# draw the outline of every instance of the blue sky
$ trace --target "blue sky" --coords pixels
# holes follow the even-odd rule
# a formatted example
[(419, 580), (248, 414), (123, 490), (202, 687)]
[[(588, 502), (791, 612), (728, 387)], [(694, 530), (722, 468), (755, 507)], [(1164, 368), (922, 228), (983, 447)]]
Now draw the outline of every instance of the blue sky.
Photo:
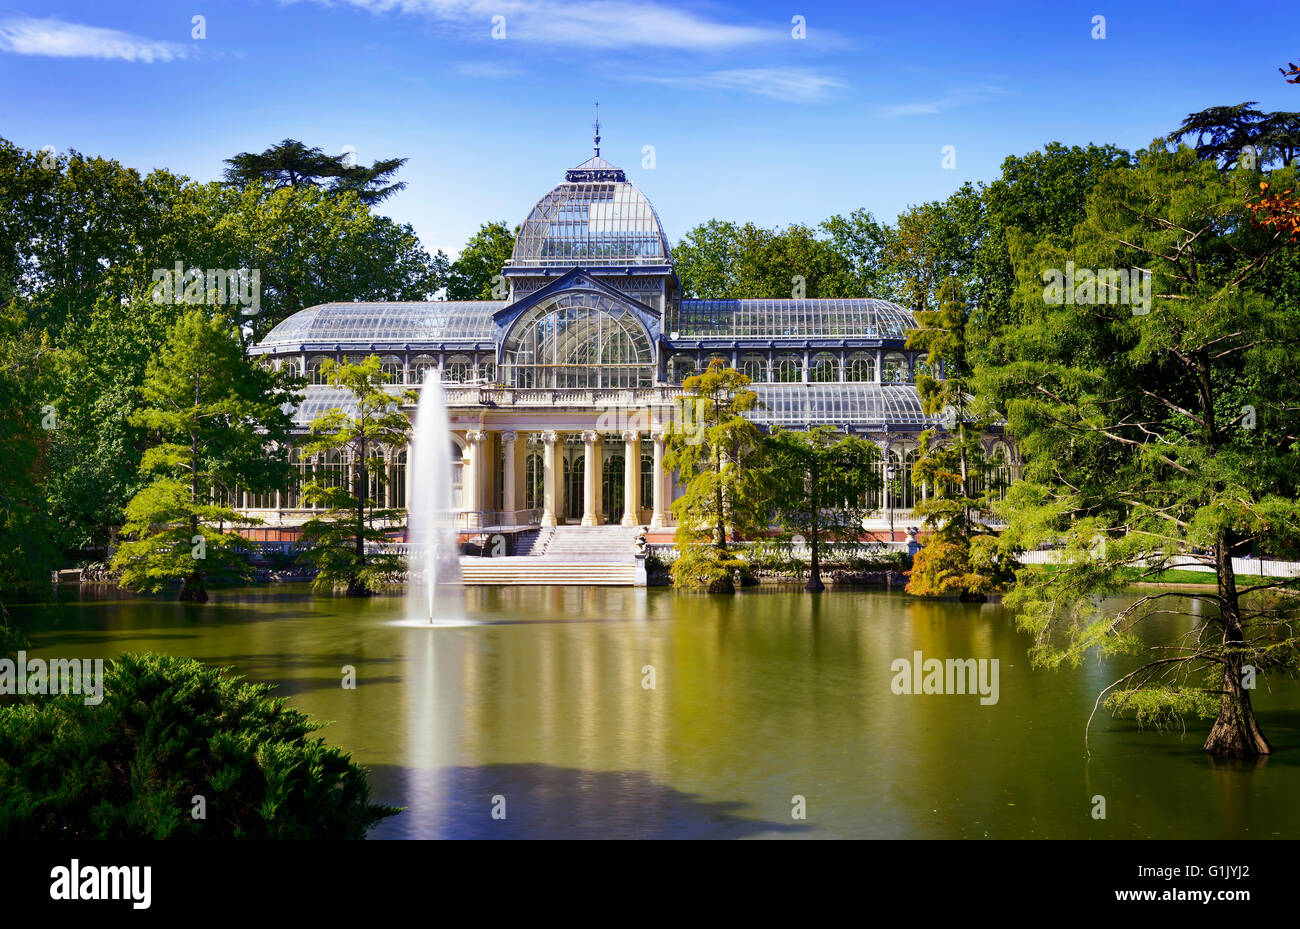
[[(1282, 81), (1277, 66), (1300, 58), (1300, 38), (1291, 4), (1260, 4), (1248, 18), (1219, 3), (981, 3), (936, 1), (902, 3), (717, 2), (490, 0), (197, 0), (187, 3), (0, 0), (0, 135), (33, 151), (47, 145), (108, 156), (142, 170), (163, 166), (201, 181), (219, 178), (224, 157), (292, 137), (333, 152), (352, 145), (360, 162), (397, 154), (411, 159), (400, 175), (409, 188), (385, 203), (385, 212), (415, 227), (426, 247), (454, 253), (481, 222), (496, 219), (517, 223), (568, 168), (590, 156), (593, 101), (600, 101), (604, 156), (623, 167), (655, 204), (673, 242), (698, 222), (715, 217), (774, 225), (815, 221), (862, 206), (888, 221), (909, 205), (946, 196), (966, 180), (992, 179), (1004, 158), (1056, 141), (1141, 147), (1201, 107), (1257, 100), (1264, 109), (1300, 110), (1300, 88)], [(1105, 15), (1105, 39), (1092, 39), (1094, 15)], [(205, 17), (206, 38), (192, 38), (195, 14)], [(945, 145), (955, 147), (955, 169), (941, 166)], [(792, 38), (796, 14), (806, 21), (806, 39)], [(641, 167), (646, 145), (654, 146), (655, 168)], [(504, 16), (504, 38), (492, 38), (494, 16)]]

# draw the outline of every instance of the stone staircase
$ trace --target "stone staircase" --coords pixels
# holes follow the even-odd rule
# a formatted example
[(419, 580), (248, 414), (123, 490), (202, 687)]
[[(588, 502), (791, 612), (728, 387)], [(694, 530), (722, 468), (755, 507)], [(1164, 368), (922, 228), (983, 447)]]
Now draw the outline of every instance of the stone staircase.
[(515, 555), (495, 558), (461, 557), (463, 583), (470, 585), (585, 585), (634, 586), (646, 583), (636, 558), (635, 529), (618, 526), (581, 527), (577, 526), (547, 527), (521, 534)]

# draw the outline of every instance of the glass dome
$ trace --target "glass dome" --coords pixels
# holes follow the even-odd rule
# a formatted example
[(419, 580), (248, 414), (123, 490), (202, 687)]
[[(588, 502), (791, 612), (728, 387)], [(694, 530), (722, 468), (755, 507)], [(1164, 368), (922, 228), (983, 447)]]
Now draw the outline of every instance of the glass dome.
[(567, 172), (565, 181), (540, 200), (522, 224), (509, 266), (513, 268), (540, 267), (661, 266), (671, 264), (671, 251), (657, 214), (646, 196), (617, 168), (598, 156)]

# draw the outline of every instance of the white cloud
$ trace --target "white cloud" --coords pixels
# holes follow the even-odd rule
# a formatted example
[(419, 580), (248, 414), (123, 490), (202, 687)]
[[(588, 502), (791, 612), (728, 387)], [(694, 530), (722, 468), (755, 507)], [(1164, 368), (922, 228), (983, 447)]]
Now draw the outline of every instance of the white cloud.
[[(379, 14), (394, 12), (423, 15), (461, 27), (480, 27), (485, 39), (491, 34), (494, 16), (505, 16), (505, 40), (554, 45), (598, 48), (647, 47), (703, 51), (725, 49), (789, 37), (788, 26), (761, 27), (726, 23), (651, 0), (587, 0), (575, 3), (563, 3), (552, 0), (313, 0), (328, 7), (340, 3)], [(300, 0), (281, 0), (289, 4)]]
[(942, 97), (913, 103), (880, 105), (876, 108), (879, 115), (887, 117), (903, 117), (921, 115), (933, 115), (965, 104), (985, 101), (1003, 92), (1000, 88), (990, 85), (981, 85), (952, 92)]
[[(659, 76), (642, 76), (641, 79), (651, 82), (686, 87), (732, 90), (789, 102), (803, 103), (816, 102), (824, 98), (829, 90), (843, 86), (839, 80), (810, 69), (794, 67), (772, 67), (766, 68), (732, 69), (717, 70), (698, 74), (667, 77)], [(622, 76), (636, 78), (635, 72), (628, 72)]]
[(187, 57), (189, 50), (186, 46), (171, 42), (152, 40), (116, 30), (65, 22), (55, 19), (13, 18), (0, 21), (0, 51), (32, 56), (87, 58), (152, 63)]
[(485, 62), (459, 62), (455, 69), (458, 74), (468, 77), (492, 80), (516, 78), (524, 76), (526, 72), (516, 67)]

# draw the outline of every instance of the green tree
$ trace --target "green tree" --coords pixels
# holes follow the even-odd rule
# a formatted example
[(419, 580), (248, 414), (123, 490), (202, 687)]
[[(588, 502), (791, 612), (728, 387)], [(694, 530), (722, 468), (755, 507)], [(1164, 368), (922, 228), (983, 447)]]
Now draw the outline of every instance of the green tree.
[(141, 471), (148, 481), (128, 503), (123, 534), (126, 538), (112, 561), (122, 571), (121, 583), (125, 588), (158, 591), (179, 580), (181, 600), (206, 602), (208, 579), (246, 577), (250, 571), (243, 551), (248, 542), (224, 527), (257, 523), (221, 502), (238, 487), (264, 492), (286, 483), (285, 449), (292, 420), (281, 407), (298, 399), (286, 390), (294, 383), (289, 376), (255, 365), (245, 356), (238, 336), (228, 322), (195, 309), (181, 317), (169, 332), (165, 345), (148, 366), (139, 409), (130, 417), (157, 441), (142, 457)]
[(302, 560), (318, 567), (315, 585), (320, 588), (342, 588), (348, 596), (367, 596), (399, 578), (404, 568), (401, 556), (388, 552), (367, 552), (367, 544), (384, 543), (388, 538), (379, 525), (399, 518), (403, 511), (377, 508), (376, 494), (386, 481), (382, 450), (407, 444), (410, 433), (410, 421), (400, 408), (401, 403), (416, 403), (418, 392), (409, 389), (396, 395), (383, 389), (387, 377), (376, 354), (359, 363), (324, 362), (321, 373), (328, 385), (346, 389), (350, 395), (348, 411), (336, 406), (315, 419), (310, 426), (312, 438), (302, 446), (304, 456), (337, 454), (350, 465), (350, 479), (338, 484), (317, 480), (306, 484), (303, 498), (328, 510), (303, 526), (303, 538), (309, 547)]
[(503, 220), (484, 224), (468, 241), (456, 259), (447, 270), (443, 281), (447, 300), (501, 300), (505, 298), (506, 290), (502, 270), (512, 255), (519, 228), (512, 230)]
[(368, 166), (352, 163), (347, 154), (327, 155), (318, 147), (309, 148), (297, 140), (285, 139), (260, 153), (240, 153), (226, 160), (225, 178), (227, 183), (240, 187), (266, 182), (277, 188), (320, 187), (329, 182), (327, 189), (330, 193), (351, 192), (364, 204), (371, 207), (406, 187), (405, 181), (389, 183), (393, 174), (409, 160), (405, 158), (380, 159)]
[[(853, 295), (858, 286), (851, 260), (836, 250), (833, 237), (798, 223), (782, 229), (767, 229), (748, 223), (741, 225), (714, 219), (689, 231), (674, 249), (675, 266), (685, 296), (702, 299), (770, 298), (787, 299), (801, 294), (810, 298)], [(847, 227), (839, 232), (842, 239), (849, 235)]]
[(798, 533), (805, 537), (810, 548), (810, 575), (804, 589), (810, 592), (825, 591), (821, 576), (822, 548), (826, 542), (858, 543), (865, 534), (863, 523), (866, 516), (868, 494), (879, 487), (879, 450), (874, 444), (858, 436), (839, 432), (834, 426), (823, 425), (804, 432), (775, 429), (765, 438), (765, 454), (768, 489), (776, 520), (788, 536)]
[(757, 394), (748, 387), (750, 379), (714, 357), (703, 372), (684, 379), (684, 394), (677, 402), (677, 420), (669, 435), (665, 467), (679, 471), (684, 493), (671, 505), (677, 524), (675, 539), (679, 554), (671, 569), (675, 586), (704, 587), (713, 593), (734, 591), (732, 574), (745, 566), (728, 548), (728, 534), (752, 535), (765, 530), (765, 492), (760, 471), (763, 441), (756, 427), (743, 414), (757, 405)]
[[(399, 810), (371, 802), (366, 773), (344, 752), (311, 735), (320, 725), (272, 695), (271, 685), (246, 683), (223, 668), (209, 668), (192, 658), (125, 654), (106, 668), (102, 704), (88, 705), (79, 693), (0, 707), (0, 835), (6, 839), (361, 839), (370, 827)], [(203, 798), (205, 817), (194, 817), (196, 795)]]
[[(1007, 601), (1036, 642), (1030, 656), (1039, 666), (1079, 662), (1089, 650), (1105, 655), (1132, 651), (1145, 660), (1098, 695), (1115, 712), (1133, 712), (1140, 722), (1161, 724), (1191, 714), (1214, 719), (1203, 748), (1214, 755), (1248, 757), (1270, 751), (1250, 703), (1252, 675), (1296, 669), (1298, 649), (1294, 629), (1296, 581), (1241, 583), (1231, 559), (1250, 550), (1277, 551), (1300, 543), (1300, 506), (1297, 502), (1299, 391), (1293, 377), (1296, 305), (1259, 291), (1263, 270), (1287, 245), (1286, 235), (1249, 224), (1247, 206), (1261, 173), (1242, 169), (1222, 173), (1190, 149), (1152, 145), (1133, 168), (1113, 170), (1098, 181), (1069, 250), (1048, 242), (1024, 253), (1018, 266), (1020, 323), (1002, 332), (976, 376), (982, 394), (995, 400), (1022, 449), (1026, 478), (1013, 484), (1003, 510), (1010, 523), (1002, 538), (1008, 550), (1064, 540), (1063, 563), (1050, 570), (1023, 568)], [(1143, 578), (1190, 561), (1213, 569), (1213, 593), (1156, 592), (1123, 607), (1099, 596), (1123, 589), (1135, 570)], [(1140, 624), (1157, 613), (1195, 615), (1187, 633), (1168, 642), (1138, 637)], [(1125, 279), (1080, 272), (1065, 296), (1060, 275), (1068, 258), (1080, 269), (1148, 270), (1152, 301), (1142, 298), (1148, 280), (1140, 270)], [(1281, 186), (1294, 183), (1293, 167), (1272, 175)]]
[(933, 426), (920, 433), (920, 454), (912, 472), (915, 486), (928, 488), (928, 496), (917, 503), (916, 512), (930, 533), (914, 558), (907, 589), (913, 595), (982, 598), (1002, 588), (1011, 578), (1009, 562), (999, 551), (996, 534), (987, 527), (991, 517), (986, 494), (978, 489), (984, 465), (982, 439), (990, 426), (972, 410), (971, 364), (967, 344), (968, 313), (957, 278), (949, 278), (940, 286), (937, 309), (917, 312), (917, 328), (909, 332), (906, 346), (926, 350), (929, 373), (920, 373), (916, 380), (924, 414), (942, 421), (945, 435)]
[(5, 410), (0, 419), (0, 501), (0, 624), (7, 625), (8, 616), (3, 603), (10, 597), (34, 598), (48, 595), (50, 571), (55, 565), (56, 553), (52, 544), (53, 526), (44, 506), (42, 490), (48, 471), (47, 456), (51, 433), (58, 427), (56, 410), (44, 402), (51, 350), (48, 338), (30, 326), (20, 308), (12, 305), (0, 314), (0, 397), (4, 398)]

